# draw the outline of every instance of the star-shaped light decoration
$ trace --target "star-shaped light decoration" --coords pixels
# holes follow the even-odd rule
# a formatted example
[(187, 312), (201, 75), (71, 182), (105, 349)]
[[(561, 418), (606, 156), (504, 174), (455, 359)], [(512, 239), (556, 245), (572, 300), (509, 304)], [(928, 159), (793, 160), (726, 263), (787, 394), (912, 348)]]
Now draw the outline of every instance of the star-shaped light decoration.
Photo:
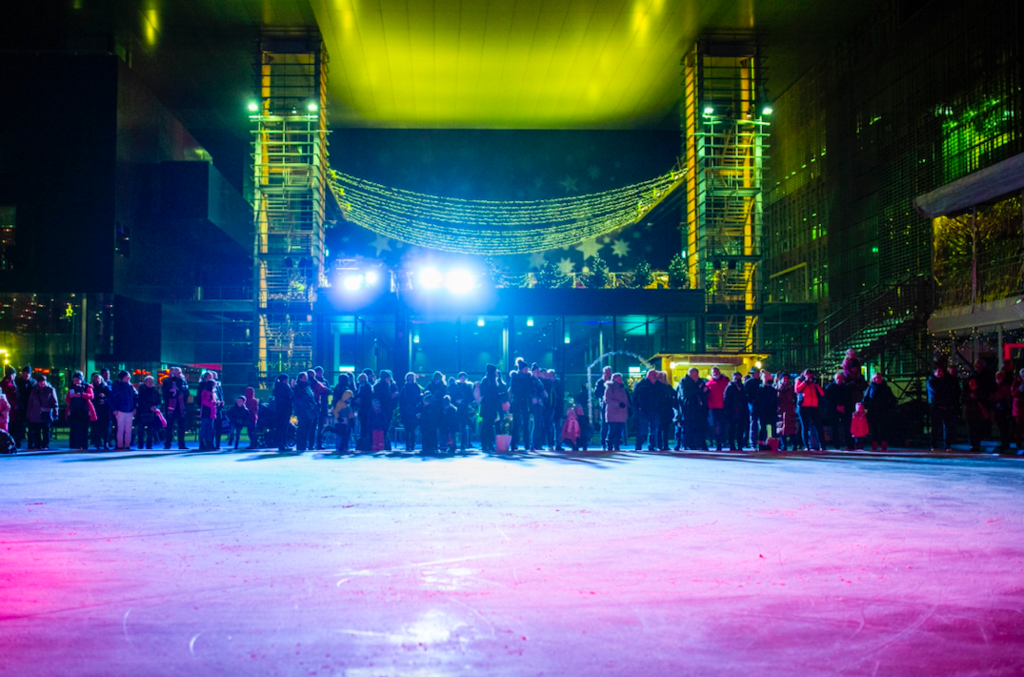
[(570, 259), (566, 258), (562, 258), (556, 266), (563, 275), (573, 275), (575, 267), (573, 263)]
[(370, 246), (374, 247), (376, 251), (376, 256), (380, 256), (381, 253), (386, 250), (391, 251), (391, 248), (389, 244), (390, 239), (383, 235), (378, 234)]
[(630, 245), (627, 241), (619, 239), (614, 242), (612, 246), (612, 251), (615, 256), (622, 258), (627, 257), (629, 254)]
[(599, 178), (601, 174), (601, 171), (599, 167), (595, 165), (591, 165), (588, 169), (588, 175), (590, 179), (595, 180)]
[(529, 267), (538, 269), (544, 265), (546, 261), (544, 252), (532, 252), (529, 257)]
[(593, 238), (577, 244), (575, 248), (583, 254), (584, 260), (596, 256), (602, 247), (602, 244), (598, 242), (596, 238)]
[(570, 192), (577, 190), (577, 179), (567, 175), (559, 184), (564, 187), (567, 194)]

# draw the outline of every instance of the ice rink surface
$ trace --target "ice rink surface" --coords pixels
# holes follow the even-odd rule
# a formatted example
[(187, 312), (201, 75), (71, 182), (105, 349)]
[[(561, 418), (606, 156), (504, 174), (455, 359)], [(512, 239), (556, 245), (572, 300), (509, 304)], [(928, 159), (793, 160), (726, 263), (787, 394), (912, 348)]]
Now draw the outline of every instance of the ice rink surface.
[(0, 457), (0, 675), (344, 675), (349, 677), (475, 675), (910, 675), (1019, 676), (1024, 670), (1024, 459), (852, 454), (805, 456), (640, 453), (445, 457), (283, 455), (248, 451), (204, 454), (173, 452), (57, 453)]

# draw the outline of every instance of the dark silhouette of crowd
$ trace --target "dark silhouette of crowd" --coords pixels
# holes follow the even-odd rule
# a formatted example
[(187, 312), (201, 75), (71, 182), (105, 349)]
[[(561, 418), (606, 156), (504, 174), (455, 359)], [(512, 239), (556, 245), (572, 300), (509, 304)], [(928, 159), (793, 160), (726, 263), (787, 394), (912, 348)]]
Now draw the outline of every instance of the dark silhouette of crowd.
[[(839, 370), (824, 384), (812, 368), (795, 375), (758, 370), (728, 375), (715, 366), (705, 377), (694, 367), (673, 387), (666, 372), (651, 369), (637, 379), (627, 379), (606, 366), (596, 380), (569, 394), (557, 372), (519, 358), (507, 375), (491, 363), (478, 382), (463, 372), (451, 378), (437, 371), (423, 384), (414, 372), (397, 381), (389, 370), (342, 373), (332, 385), (320, 367), (276, 378), (269, 397), (261, 401), (251, 386), (228, 401), (215, 371), (204, 371), (196, 385), (187, 382), (181, 368), (172, 367), (159, 383), (149, 374), (134, 384), (128, 371), (93, 373), (87, 381), (81, 372), (73, 372), (63, 400), (71, 449), (173, 448), (187, 451), (186, 432), (198, 428), (199, 451), (238, 447), (246, 437), (248, 449), (313, 450), (383, 452), (399, 446), (403, 452), (450, 453), (469, 450), (476, 441), (482, 450), (496, 452), (586, 450), (594, 441), (603, 450), (622, 451), (632, 430), (634, 450), (822, 450), (826, 448), (887, 450), (891, 443), (906, 443), (900, 431), (898, 399), (881, 373), (866, 379), (858, 356), (851, 349)], [(960, 421), (965, 421), (971, 450), (977, 452), (994, 425), (999, 431), (999, 450), (1024, 449), (1024, 370), (1016, 374), (1009, 360), (994, 374), (980, 360), (963, 380), (956, 368), (938, 364), (927, 382), (932, 451), (952, 450)], [(44, 375), (27, 366), (17, 375), (10, 366), (0, 384), (0, 431), (15, 450), (26, 440), (29, 450), (50, 447), (50, 428), (61, 410), (57, 392)]]

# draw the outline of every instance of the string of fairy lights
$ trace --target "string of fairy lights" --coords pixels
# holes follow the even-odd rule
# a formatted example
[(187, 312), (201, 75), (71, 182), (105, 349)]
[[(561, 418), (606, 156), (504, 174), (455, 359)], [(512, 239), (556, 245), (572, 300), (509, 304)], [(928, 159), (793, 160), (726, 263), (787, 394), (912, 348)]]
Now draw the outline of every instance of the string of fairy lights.
[(675, 169), (664, 175), (616, 189), (585, 195), (543, 200), (508, 201), (476, 200), (437, 196), (392, 188), (336, 171), (330, 173), (330, 185), (348, 221), (381, 235), (411, 244), (457, 253), (488, 255), (524, 254), (574, 245), (586, 240), (608, 234), (638, 221), (683, 181), (683, 171)]

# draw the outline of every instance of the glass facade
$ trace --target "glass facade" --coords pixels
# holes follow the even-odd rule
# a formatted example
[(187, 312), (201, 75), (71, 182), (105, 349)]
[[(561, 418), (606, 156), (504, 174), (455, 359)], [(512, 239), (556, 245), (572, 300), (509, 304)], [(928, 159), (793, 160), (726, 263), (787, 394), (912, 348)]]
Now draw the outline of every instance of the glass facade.
[[(872, 329), (865, 318), (873, 314), (857, 312), (895, 287), (932, 274), (933, 225), (913, 209), (912, 198), (1024, 151), (1024, 132), (1019, 120), (1023, 106), (1019, 10), (996, 0), (965, 4), (947, 0), (934, 0), (919, 11), (906, 12), (908, 4), (889, 0), (776, 100), (774, 108), (772, 150), (765, 197), (767, 301), (777, 307), (767, 309), (766, 350), (792, 354), (793, 363), (775, 367), (799, 367), (814, 359), (823, 344), (829, 363), (846, 347), (863, 347), (835, 337), (824, 323), (831, 314), (856, 315), (841, 332), (856, 339)], [(805, 309), (811, 309), (822, 324), (820, 337), (807, 330)], [(924, 330), (919, 330), (913, 352), (928, 354)], [(807, 344), (806, 354), (793, 354), (793, 343)]]

